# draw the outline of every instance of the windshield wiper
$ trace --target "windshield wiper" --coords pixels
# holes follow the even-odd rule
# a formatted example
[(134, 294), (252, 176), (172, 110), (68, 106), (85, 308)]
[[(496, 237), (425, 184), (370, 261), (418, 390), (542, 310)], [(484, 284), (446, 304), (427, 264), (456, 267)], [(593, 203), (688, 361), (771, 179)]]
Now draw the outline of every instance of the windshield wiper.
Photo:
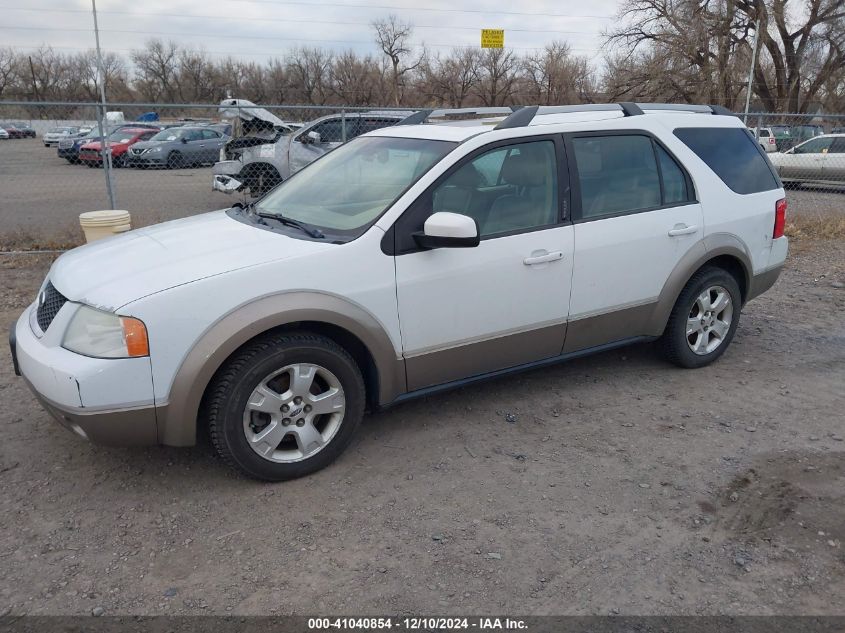
[(256, 211), (254, 214), (261, 218), (273, 219), (285, 225), (297, 228), (301, 230), (311, 237), (317, 239), (321, 239), (325, 238), (323, 232), (318, 229), (309, 226), (296, 220), (277, 214)]

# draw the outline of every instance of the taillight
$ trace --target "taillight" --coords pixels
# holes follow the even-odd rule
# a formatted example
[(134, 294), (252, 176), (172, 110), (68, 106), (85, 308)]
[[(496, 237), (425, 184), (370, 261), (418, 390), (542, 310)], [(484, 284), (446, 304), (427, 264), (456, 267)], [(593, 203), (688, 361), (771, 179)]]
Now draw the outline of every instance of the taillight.
[(784, 233), (786, 217), (787, 203), (787, 199), (782, 199), (776, 202), (774, 229), (773, 230), (773, 239), (783, 237)]

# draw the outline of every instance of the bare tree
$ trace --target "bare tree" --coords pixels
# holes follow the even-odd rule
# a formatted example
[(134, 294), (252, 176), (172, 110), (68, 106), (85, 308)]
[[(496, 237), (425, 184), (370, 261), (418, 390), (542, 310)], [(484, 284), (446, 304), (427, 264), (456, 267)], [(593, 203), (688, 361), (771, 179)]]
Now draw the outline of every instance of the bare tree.
[(390, 62), (392, 71), (391, 78), (391, 102), (398, 107), (402, 103), (403, 91), (403, 79), (405, 75), (419, 67), (423, 61), (422, 55), (413, 62), (408, 62), (411, 52), (411, 38), (413, 34), (413, 26), (409, 23), (401, 22), (396, 15), (391, 14), (386, 19), (373, 21), (371, 25), (375, 33), (376, 42)]
[[(739, 105), (745, 84), (743, 69), (748, 67), (755, 21), (760, 18), (761, 59), (754, 76), (754, 88), (765, 110), (803, 112), (817, 96), (827, 78), (845, 63), (845, 6), (841, 0), (799, 0), (766, 0), (624, 0), (619, 15), (621, 26), (606, 33), (606, 41), (622, 49), (629, 71), (636, 59), (673, 68), (673, 77), (657, 77), (652, 71), (647, 75), (653, 85), (657, 80), (675, 84), (676, 92), (687, 95), (690, 100), (719, 103), (733, 109)], [(805, 77), (810, 59), (815, 52), (820, 61), (810, 80)], [(667, 58), (661, 64), (660, 55)]]
[[(99, 101), (100, 97), (99, 87), (100, 75), (99, 65), (95, 51), (91, 50), (76, 54), (71, 60), (71, 66), (76, 77), (79, 94), (70, 93), (62, 98), (66, 99), (77, 98), (87, 101)], [(102, 56), (104, 80), (104, 87), (108, 98), (121, 100), (132, 96), (129, 88), (125, 60), (114, 52), (104, 52)]]
[(524, 59), (523, 67), (528, 90), (528, 101), (544, 105), (580, 103), (591, 100), (594, 92), (593, 72), (586, 58), (572, 55), (568, 42), (556, 41), (546, 45), (543, 52), (528, 56)]
[(318, 48), (303, 48), (294, 49), (287, 60), (286, 69), (288, 84), (296, 99), (305, 103), (321, 105), (325, 104), (329, 95), (329, 80), (333, 57), (331, 52)]
[[(845, 4), (840, 0), (804, 0), (803, 7), (793, 0), (733, 0), (748, 22), (753, 22), (759, 17), (761, 22), (760, 41), (764, 53), (770, 61), (773, 73), (767, 76), (763, 64), (754, 71), (755, 90), (764, 108), (771, 111), (805, 112), (818, 95), (828, 79), (845, 65)], [(820, 61), (810, 76), (805, 75), (806, 64), (814, 53)]]
[(177, 44), (171, 41), (165, 42), (159, 39), (152, 39), (147, 42), (144, 49), (136, 50), (131, 53), (131, 58), (136, 70), (135, 75), (135, 86), (142, 98), (152, 101), (164, 100), (175, 103), (179, 92), (178, 72), (179, 66), (179, 49)]
[(512, 51), (501, 48), (486, 49), (481, 55), (476, 75), (476, 93), (484, 106), (502, 106), (511, 101), (516, 87), (521, 61)]
[(331, 70), (331, 88), (336, 98), (343, 104), (366, 105), (372, 105), (378, 102), (382, 97), (379, 90), (381, 74), (376, 61), (370, 56), (360, 57), (352, 51), (347, 51), (335, 57)]
[(0, 96), (9, 96), (6, 94), (13, 91), (17, 86), (19, 71), (19, 57), (10, 46), (0, 49)]
[(478, 49), (464, 48), (455, 48), (446, 56), (437, 56), (433, 58), (426, 58), (420, 70), (420, 79), (422, 91), (431, 100), (440, 105), (458, 108), (463, 107), (471, 96), (478, 82), (480, 57)]

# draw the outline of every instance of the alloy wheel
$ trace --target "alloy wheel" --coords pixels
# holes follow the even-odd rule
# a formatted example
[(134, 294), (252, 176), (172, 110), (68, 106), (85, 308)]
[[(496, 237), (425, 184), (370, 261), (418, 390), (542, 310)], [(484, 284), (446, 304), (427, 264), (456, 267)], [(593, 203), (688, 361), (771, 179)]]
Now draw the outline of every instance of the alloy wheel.
[(324, 448), (338, 432), (343, 421), (346, 405), (343, 387), (337, 377), (329, 370), (319, 365), (304, 363), (299, 363), (286, 366), (270, 374), (260, 381), (249, 397), (243, 413), (243, 430), (249, 446), (262, 458), (279, 463), (290, 463), (310, 458)]

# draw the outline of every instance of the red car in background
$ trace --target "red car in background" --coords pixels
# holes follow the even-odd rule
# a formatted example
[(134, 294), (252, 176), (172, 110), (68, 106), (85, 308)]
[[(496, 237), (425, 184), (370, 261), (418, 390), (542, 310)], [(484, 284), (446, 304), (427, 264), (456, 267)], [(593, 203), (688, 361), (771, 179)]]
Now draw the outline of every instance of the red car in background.
[[(112, 164), (117, 167), (123, 166), (127, 151), (130, 146), (140, 141), (148, 140), (161, 129), (123, 127), (113, 132), (107, 137), (106, 141), (111, 150)], [(79, 149), (78, 161), (91, 167), (98, 167), (102, 165), (101, 145), (99, 141), (83, 144)]]

